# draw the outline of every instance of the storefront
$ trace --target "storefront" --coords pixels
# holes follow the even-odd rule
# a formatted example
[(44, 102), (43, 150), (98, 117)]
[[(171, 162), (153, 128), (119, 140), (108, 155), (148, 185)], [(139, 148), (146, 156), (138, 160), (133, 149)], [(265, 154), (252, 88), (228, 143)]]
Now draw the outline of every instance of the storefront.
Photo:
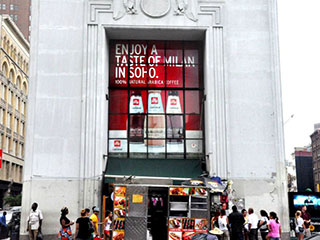
[[(170, 196), (170, 187), (192, 187), (180, 185), (185, 181), (203, 176), (215, 176), (234, 181), (231, 199), (245, 199), (246, 207), (276, 211), (283, 222), (288, 219), (283, 143), (281, 93), (278, 58), (276, 1), (164, 0), (95, 0), (63, 1), (55, 2), (34, 0), (33, 5), (31, 44), (32, 48), (28, 126), (23, 192), (23, 204), (22, 221), (25, 221), (32, 202), (36, 200), (46, 217), (43, 228), (45, 235), (56, 236), (57, 214), (62, 206), (69, 206), (70, 219), (76, 219), (81, 208), (96, 206), (114, 208), (111, 194), (116, 186), (126, 186), (126, 194), (143, 194), (143, 204), (133, 203), (143, 207), (144, 212), (142, 225), (145, 233), (148, 229), (148, 209), (147, 199), (160, 194), (167, 203), (162, 215), (166, 218), (165, 225), (169, 226), (171, 216), (180, 219), (171, 219), (176, 227), (181, 220), (181, 228), (175, 234), (182, 238), (184, 232), (200, 230), (193, 227), (193, 219), (210, 220), (210, 210), (207, 217), (190, 214), (186, 216), (170, 215), (170, 200), (181, 196)], [(127, 231), (131, 220), (126, 218), (124, 225), (126, 240), (133, 239)], [(191, 209), (194, 196), (189, 191), (188, 205)], [(25, 229), (21, 229), (21, 235), (27, 236)], [(120, 220), (116, 228), (123, 228)], [(132, 209), (133, 216), (140, 213)], [(136, 201), (142, 200), (137, 196)]]

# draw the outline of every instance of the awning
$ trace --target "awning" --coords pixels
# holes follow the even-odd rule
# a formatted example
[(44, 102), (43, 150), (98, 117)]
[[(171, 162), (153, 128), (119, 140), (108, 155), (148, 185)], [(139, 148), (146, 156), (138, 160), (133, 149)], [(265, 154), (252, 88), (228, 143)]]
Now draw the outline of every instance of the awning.
[(108, 161), (105, 173), (106, 178), (129, 176), (156, 177), (161, 178), (184, 179), (188, 179), (198, 177), (202, 172), (200, 162), (200, 160), (196, 159), (129, 159), (109, 158)]

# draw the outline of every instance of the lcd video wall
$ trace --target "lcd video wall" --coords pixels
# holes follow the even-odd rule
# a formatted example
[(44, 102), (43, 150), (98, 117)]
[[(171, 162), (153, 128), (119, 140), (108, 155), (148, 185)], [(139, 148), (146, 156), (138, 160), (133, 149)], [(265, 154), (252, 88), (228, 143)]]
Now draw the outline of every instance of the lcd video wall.
[(202, 66), (202, 42), (178, 41), (121, 41), (110, 41), (109, 116), (109, 156), (120, 158), (202, 158), (204, 151), (204, 110)]

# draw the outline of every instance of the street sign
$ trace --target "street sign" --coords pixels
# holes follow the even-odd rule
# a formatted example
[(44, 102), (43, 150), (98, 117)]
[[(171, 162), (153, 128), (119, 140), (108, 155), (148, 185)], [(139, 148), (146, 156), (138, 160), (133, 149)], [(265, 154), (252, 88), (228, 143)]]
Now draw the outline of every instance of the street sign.
[(2, 157), (3, 159), (2, 152), (3, 152), (1, 148), (0, 150), (0, 170), (2, 167)]

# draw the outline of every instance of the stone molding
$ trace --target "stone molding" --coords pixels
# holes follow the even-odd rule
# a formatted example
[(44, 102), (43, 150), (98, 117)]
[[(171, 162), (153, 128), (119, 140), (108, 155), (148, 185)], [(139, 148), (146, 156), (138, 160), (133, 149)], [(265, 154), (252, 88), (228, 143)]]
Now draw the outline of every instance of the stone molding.
[[(118, 0), (115, 2), (111, 0), (105, 0), (101, 1), (97, 0), (92, 0), (88, 2), (89, 16), (89, 20), (88, 24), (98, 24), (99, 14), (111, 14), (114, 21), (119, 20), (127, 15), (138, 15), (142, 13), (147, 16), (151, 18), (158, 18), (165, 17), (170, 11), (172, 7), (174, 9), (173, 14), (177, 16), (182, 15), (186, 16), (190, 21), (197, 22), (199, 17), (198, 15), (206, 15), (211, 16), (213, 21), (212, 25), (222, 25), (222, 6), (224, 3), (224, 1), (207, 0), (199, 0), (196, 3), (191, 0), (186, 4), (184, 0), (161, 0), (162, 2), (167, 1), (168, 7), (160, 13), (152, 12), (146, 8), (144, 4), (146, 0), (137, 0), (137, 2), (133, 0), (131, 1), (131, 5), (127, 5), (129, 0)], [(138, 10), (137, 5), (141, 6)]]

